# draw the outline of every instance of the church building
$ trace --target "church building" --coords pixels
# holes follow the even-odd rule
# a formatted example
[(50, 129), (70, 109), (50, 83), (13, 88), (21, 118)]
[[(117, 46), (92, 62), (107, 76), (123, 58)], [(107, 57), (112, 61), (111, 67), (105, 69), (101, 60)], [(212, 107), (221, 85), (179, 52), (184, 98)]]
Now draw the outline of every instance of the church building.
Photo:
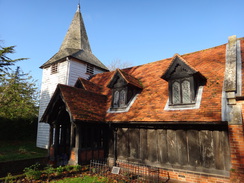
[(243, 81), (244, 39), (230, 36), (226, 44), (182, 55), (176, 54), (168, 58), (142, 65), (124, 69), (119, 69), (109, 72), (107, 68), (92, 54), (79, 7), (77, 11), (59, 51), (52, 58), (42, 65), (43, 75), (37, 144), (40, 147), (48, 148), (50, 161), (58, 162), (60, 157), (66, 155), (68, 164), (82, 164), (94, 160), (106, 160), (109, 165), (115, 165), (118, 161), (123, 160), (129, 163), (138, 163), (158, 167), (163, 171), (167, 171), (170, 178), (174, 180), (183, 180), (187, 182), (236, 182), (244, 180), (244, 142), (243, 121), (244, 85)]
[[(58, 52), (40, 67), (43, 71), (42, 76), (42, 81), (40, 98), (39, 119), (40, 122), (41, 117), (49, 102), (58, 84), (63, 84), (73, 86), (79, 77), (87, 79), (93, 75), (103, 72), (108, 71), (107, 67), (92, 53), (85, 27), (80, 10), (79, 4), (77, 10), (60, 48)], [(38, 123), (37, 143), (37, 147), (44, 148), (48, 149), (49, 131), (49, 126), (45, 123)]]

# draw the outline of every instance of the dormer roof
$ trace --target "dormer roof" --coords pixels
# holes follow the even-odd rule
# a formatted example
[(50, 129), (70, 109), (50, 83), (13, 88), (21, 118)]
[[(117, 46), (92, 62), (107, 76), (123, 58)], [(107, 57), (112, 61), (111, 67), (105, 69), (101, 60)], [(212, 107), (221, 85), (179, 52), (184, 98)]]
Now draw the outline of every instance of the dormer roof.
[(117, 68), (113, 75), (108, 85), (107, 86), (107, 87), (112, 88), (117, 76), (120, 75), (124, 80), (126, 84), (132, 85), (136, 87), (141, 89), (143, 88), (142, 85), (138, 79), (127, 73), (122, 70), (118, 69)]
[(163, 79), (167, 81), (171, 79), (181, 78), (183, 77), (194, 76), (198, 76), (198, 78), (204, 81), (206, 79), (197, 69), (192, 66), (182, 57), (178, 54), (175, 54), (172, 59), (171, 63), (167, 69), (161, 77)]

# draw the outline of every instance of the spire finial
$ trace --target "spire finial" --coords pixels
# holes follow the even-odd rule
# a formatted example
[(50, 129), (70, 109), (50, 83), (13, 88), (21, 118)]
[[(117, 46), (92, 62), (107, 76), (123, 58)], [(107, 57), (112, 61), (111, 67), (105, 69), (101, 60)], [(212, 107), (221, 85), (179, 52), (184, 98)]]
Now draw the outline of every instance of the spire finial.
[(76, 12), (80, 12), (80, 3), (78, 3), (77, 10)]

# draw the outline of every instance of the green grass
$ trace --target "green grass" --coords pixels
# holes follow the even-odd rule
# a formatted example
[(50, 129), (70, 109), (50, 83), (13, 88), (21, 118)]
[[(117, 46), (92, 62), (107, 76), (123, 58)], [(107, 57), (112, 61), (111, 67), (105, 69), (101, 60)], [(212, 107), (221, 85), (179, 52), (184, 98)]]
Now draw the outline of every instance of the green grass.
[(87, 175), (83, 177), (70, 178), (66, 178), (62, 180), (57, 181), (53, 181), (50, 183), (108, 183), (108, 179), (106, 177), (102, 177), (92, 176)]
[(9, 161), (19, 160), (36, 158), (41, 157), (46, 157), (47, 155), (47, 150), (38, 148), (36, 147), (35, 142), (31, 141), (0, 141), (0, 162)]

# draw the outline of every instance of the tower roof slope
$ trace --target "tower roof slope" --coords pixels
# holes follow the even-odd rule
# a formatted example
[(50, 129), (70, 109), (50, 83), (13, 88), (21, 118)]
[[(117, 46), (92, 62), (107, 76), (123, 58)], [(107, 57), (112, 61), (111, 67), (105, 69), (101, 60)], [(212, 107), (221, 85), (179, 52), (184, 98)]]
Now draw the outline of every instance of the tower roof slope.
[(70, 48), (84, 50), (90, 52), (91, 52), (90, 44), (89, 43), (88, 38), (85, 27), (84, 22), (80, 11), (79, 4), (77, 10), (75, 14), (68, 30), (60, 48), (60, 50), (63, 50), (67, 48)]
[(65, 58), (70, 56), (85, 62), (101, 68), (107, 71), (108, 70), (106, 66), (98, 59), (92, 53), (89, 42), (84, 23), (83, 19), (81, 14), (79, 4), (78, 7), (69, 28), (67, 32), (60, 48), (58, 52), (39, 68), (43, 68), (47, 67), (56, 62), (60, 62), (61, 61)]

